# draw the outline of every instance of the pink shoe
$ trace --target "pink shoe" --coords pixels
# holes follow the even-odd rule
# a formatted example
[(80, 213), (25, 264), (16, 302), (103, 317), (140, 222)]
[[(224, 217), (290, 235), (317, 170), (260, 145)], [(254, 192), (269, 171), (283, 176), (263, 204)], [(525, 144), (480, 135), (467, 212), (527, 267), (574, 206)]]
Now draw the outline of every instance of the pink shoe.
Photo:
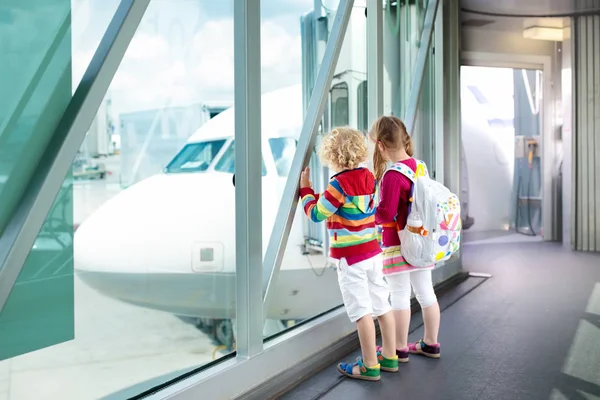
[[(398, 362), (401, 363), (407, 363), (409, 360), (409, 347), (408, 347), (401, 350), (396, 349), (396, 354), (398, 357)], [(383, 350), (382, 346), (377, 346), (376, 350), (382, 354)]]
[(408, 343), (408, 352), (412, 354), (418, 354), (426, 356), (426, 357), (440, 359), (440, 344), (438, 343), (431, 345), (426, 344), (422, 339), (415, 343)]

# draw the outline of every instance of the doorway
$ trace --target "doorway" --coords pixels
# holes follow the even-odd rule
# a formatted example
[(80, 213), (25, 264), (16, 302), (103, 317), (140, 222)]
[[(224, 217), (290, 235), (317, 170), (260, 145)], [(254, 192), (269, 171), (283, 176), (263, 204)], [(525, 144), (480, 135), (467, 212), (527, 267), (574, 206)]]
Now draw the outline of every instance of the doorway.
[(465, 65), (461, 67), (461, 99), (462, 119), (463, 169), (468, 180), (468, 191), (462, 194), (469, 206), (469, 216), (474, 222), (463, 234), (464, 243), (517, 242), (525, 240), (541, 240), (542, 210), (541, 130), (542, 126), (542, 71), (537, 69), (503, 68)]

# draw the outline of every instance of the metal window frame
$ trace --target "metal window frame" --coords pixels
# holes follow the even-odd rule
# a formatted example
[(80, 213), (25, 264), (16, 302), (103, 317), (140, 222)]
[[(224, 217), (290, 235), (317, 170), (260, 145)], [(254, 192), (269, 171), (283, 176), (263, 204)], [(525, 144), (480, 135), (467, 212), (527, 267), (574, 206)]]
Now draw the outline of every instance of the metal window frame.
[(354, 0), (340, 0), (323, 58), (309, 103), (295, 154), (268, 245), (263, 264), (263, 280), (264, 288), (263, 319), (267, 314), (278, 276), (298, 202), (299, 181), (302, 170), (309, 161), (315, 144), (317, 131), (323, 115), (335, 69), (351, 14)]
[(266, 344), (263, 352), (255, 357), (247, 359), (232, 359), (224, 361), (213, 367), (176, 382), (144, 398), (148, 400), (193, 400), (201, 398), (212, 398), (233, 399), (238, 398), (254, 388), (259, 386), (290, 367), (290, 355), (294, 355), (296, 363), (304, 360), (344, 338), (356, 330), (356, 324), (351, 322), (347, 316), (346, 311), (342, 308), (326, 314), (284, 333)]
[(434, 143), (434, 163), (435, 179), (440, 182), (444, 183), (444, 140), (445, 136), (444, 109), (444, 98), (445, 94), (444, 79), (444, 62), (445, 52), (443, 36), (444, 36), (444, 6), (443, 2), (438, 7), (438, 12), (434, 24), (434, 75), (434, 86), (435, 98), (434, 102), (435, 116), (433, 137)]
[(434, 27), (435, 22), (439, 6), (440, 0), (429, 0), (424, 20), (420, 41), (420, 45), (416, 60), (413, 78), (411, 83), (410, 92), (404, 119), (405, 126), (409, 135), (413, 134), (419, 107), (419, 102), (424, 76), (426, 69), (427, 60), (430, 50)]
[(262, 280), (262, 235), (255, 232), (262, 232), (262, 160), (261, 103), (260, 0), (236, 0), (234, 10), (234, 68), (235, 98), (234, 102), (235, 120), (235, 169), (236, 183), (235, 187), (236, 239), (236, 350), (238, 358), (249, 358), (261, 353), (263, 349)]
[(455, 1), (445, 0), (443, 11), (443, 37), (444, 53), (443, 62), (444, 112), (444, 141), (443, 145), (444, 153), (443, 167), (444, 175), (444, 185), (455, 193), (460, 193), (461, 176), (462, 129), (460, 93), (461, 63), (460, 43), (461, 39), (460, 12), (460, 7)]
[(40, 230), (43, 225), (75, 156), (117, 70), (129, 44), (151, 0), (122, 0), (117, 9), (82, 79), (39, 162), (19, 204), (0, 239), (0, 313), (3, 308), (30, 252)]

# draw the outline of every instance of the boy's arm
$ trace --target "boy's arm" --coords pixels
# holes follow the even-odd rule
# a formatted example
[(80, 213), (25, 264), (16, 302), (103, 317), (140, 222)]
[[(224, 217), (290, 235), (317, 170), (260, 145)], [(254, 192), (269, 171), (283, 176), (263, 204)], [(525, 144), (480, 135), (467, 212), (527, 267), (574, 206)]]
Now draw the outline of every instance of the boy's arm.
[(304, 210), (307, 216), (314, 222), (320, 222), (326, 219), (335, 213), (344, 203), (344, 197), (343, 192), (337, 180), (333, 179), (329, 184), (325, 192), (321, 195), (315, 194), (312, 188), (308, 187), (300, 189), (300, 194)]

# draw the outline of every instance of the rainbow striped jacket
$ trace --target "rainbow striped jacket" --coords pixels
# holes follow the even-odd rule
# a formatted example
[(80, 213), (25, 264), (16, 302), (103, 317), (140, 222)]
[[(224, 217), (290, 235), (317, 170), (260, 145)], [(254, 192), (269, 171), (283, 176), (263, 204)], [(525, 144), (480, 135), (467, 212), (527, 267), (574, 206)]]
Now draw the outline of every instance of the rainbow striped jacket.
[(314, 222), (326, 221), (330, 239), (330, 256), (335, 259), (347, 258), (350, 264), (355, 263), (371, 257), (381, 252), (375, 220), (376, 200), (376, 183), (373, 175), (367, 168), (358, 168), (351, 170), (344, 171), (332, 177), (325, 192), (321, 195), (315, 194), (312, 188), (303, 188), (299, 191), (305, 213)]

